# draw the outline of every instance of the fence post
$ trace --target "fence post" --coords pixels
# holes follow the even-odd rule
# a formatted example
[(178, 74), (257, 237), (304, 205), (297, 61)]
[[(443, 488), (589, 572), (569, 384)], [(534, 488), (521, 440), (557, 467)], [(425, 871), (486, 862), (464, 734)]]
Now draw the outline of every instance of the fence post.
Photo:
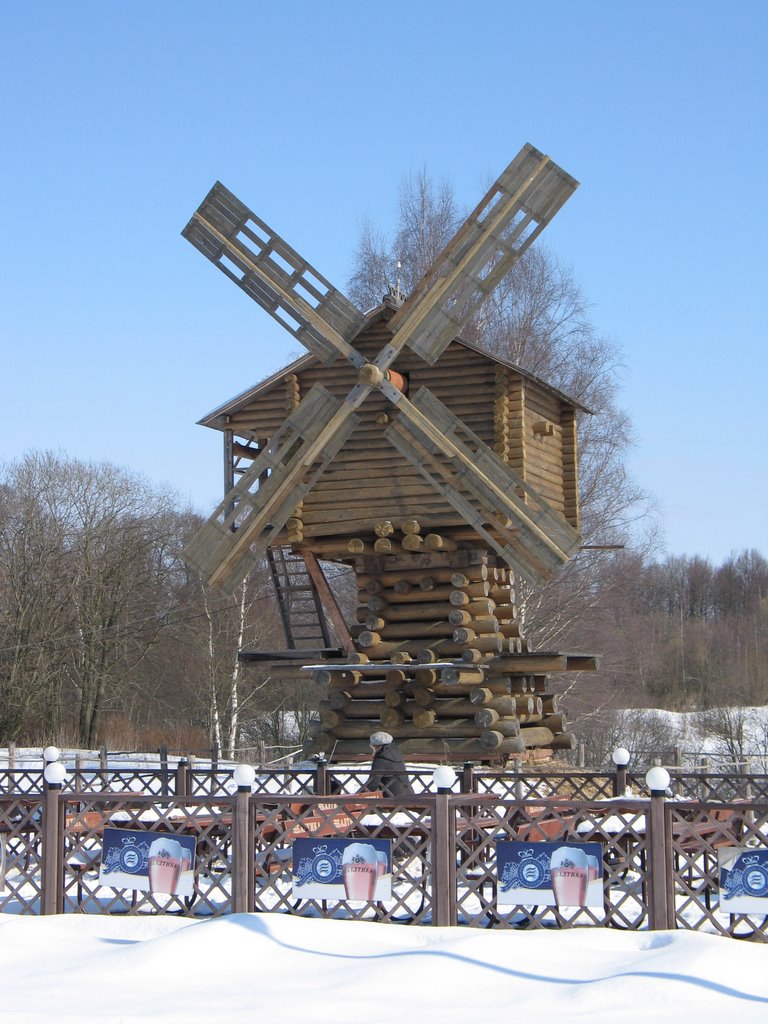
[(432, 924), (436, 926), (449, 926), (456, 923), (456, 865), (455, 850), (456, 834), (455, 811), (451, 804), (451, 798), (449, 792), (439, 792), (434, 796), (435, 803), (432, 814), (431, 828), (432, 880)]
[(232, 839), (232, 863), (231, 867), (232, 887), (232, 913), (247, 913), (253, 910), (253, 881), (254, 877), (253, 844), (250, 834), (250, 801), (255, 772), (250, 766), (241, 765), (235, 769), (234, 776), (237, 787), (233, 802)]
[(650, 791), (649, 811), (647, 816), (646, 829), (649, 844), (648, 860), (649, 927), (652, 931), (674, 927), (674, 920), (669, 921), (671, 916), (668, 896), (671, 889), (669, 873), (672, 869), (672, 859), (670, 845), (667, 840), (665, 798), (670, 779), (669, 773), (658, 765), (646, 773), (646, 782)]
[(46, 915), (63, 912), (60, 897), (61, 888), (60, 883), (60, 837), (59, 833), (60, 813), (60, 800), (62, 783), (49, 783), (44, 777), (43, 786), (43, 799), (41, 828), (42, 834), (42, 871), (41, 914)]
[(211, 749), (211, 766), (214, 771), (218, 769), (219, 766), (220, 750), (219, 742), (214, 740)]
[(109, 789), (108, 759), (107, 744), (101, 744), (99, 750), (99, 758), (101, 775), (104, 789)]
[(614, 797), (621, 797), (625, 795), (627, 787), (627, 768), (630, 758), (630, 753), (628, 749), (624, 747), (616, 747), (613, 751), (611, 756), (615, 767), (615, 771), (613, 781), (613, 793)]
[(188, 788), (187, 784), (188, 780), (187, 774), (188, 764), (185, 758), (180, 758), (177, 764), (175, 775), (175, 792), (176, 796), (188, 796)]
[(471, 761), (464, 762), (461, 783), (461, 792), (468, 793), (475, 793), (474, 763)]
[(16, 762), (16, 743), (12, 740), (8, 740), (8, 768), (11, 773), (15, 770)]
[(161, 795), (165, 797), (169, 795), (169, 774), (168, 751), (166, 744), (162, 744), (159, 748), (161, 787)]
[(316, 764), (314, 787), (314, 793), (317, 795), (327, 795), (327, 762), (324, 756), (321, 754), (315, 758)]

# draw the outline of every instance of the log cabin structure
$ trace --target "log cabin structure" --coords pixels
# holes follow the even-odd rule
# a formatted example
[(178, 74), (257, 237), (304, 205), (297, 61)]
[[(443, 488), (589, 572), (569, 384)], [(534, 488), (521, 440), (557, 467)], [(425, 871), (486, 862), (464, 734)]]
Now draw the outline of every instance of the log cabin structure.
[[(526, 146), (485, 196), (414, 293), (406, 298), (394, 287), (375, 310), (363, 314), (227, 189), (216, 183), (182, 234), (307, 347), (310, 353), (216, 409), (199, 422), (223, 433), (226, 483), (224, 500), (186, 550), (186, 558), (214, 585), (230, 592), (264, 558), (271, 571), (288, 647), (282, 652), (241, 652), (242, 660), (269, 661), (285, 674), (309, 673), (323, 690), (317, 745), (335, 760), (368, 754), (368, 736), (381, 727), (392, 734), (410, 759), (492, 759), (544, 755), (575, 745), (548, 681), (552, 673), (596, 668), (591, 655), (529, 651), (517, 614), (516, 578), (538, 585), (553, 577), (580, 546), (576, 417), (587, 409), (532, 374), (460, 338), (462, 330), (482, 302), (576, 188), (576, 181), (531, 146)], [(355, 573), (357, 607), (345, 616), (322, 569), (330, 561)]]

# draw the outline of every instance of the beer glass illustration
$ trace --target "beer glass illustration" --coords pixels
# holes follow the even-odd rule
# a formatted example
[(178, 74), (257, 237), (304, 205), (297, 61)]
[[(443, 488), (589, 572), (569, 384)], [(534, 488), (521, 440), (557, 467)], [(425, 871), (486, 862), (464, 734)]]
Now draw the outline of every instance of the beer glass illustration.
[(386, 852), (380, 850), (376, 852), (377, 864), (377, 879), (376, 886), (379, 887), (379, 880), (384, 878), (388, 872), (388, 856)]
[(347, 899), (369, 901), (373, 899), (378, 873), (378, 861), (376, 849), (371, 844), (357, 843), (351, 843), (345, 848), (342, 860), (342, 872), (346, 895)]
[(162, 838), (153, 841), (150, 845), (148, 855), (148, 871), (150, 891), (155, 893), (175, 894), (182, 868), (182, 846), (177, 840)]
[(192, 851), (185, 847), (182, 847), (182, 874), (185, 872), (190, 871), (192, 867)]
[(555, 901), (557, 906), (585, 906), (587, 888), (589, 877), (589, 868), (588, 857), (584, 852), (575, 847), (560, 847), (552, 853), (550, 861), (550, 874)]

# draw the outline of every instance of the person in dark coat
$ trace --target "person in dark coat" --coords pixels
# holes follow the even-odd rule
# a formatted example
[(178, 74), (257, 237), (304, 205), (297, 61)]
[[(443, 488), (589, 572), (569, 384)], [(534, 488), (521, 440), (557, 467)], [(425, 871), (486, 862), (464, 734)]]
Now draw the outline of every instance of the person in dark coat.
[(370, 738), (370, 744), (374, 753), (369, 778), (363, 788), (367, 790), (381, 790), (385, 796), (397, 796), (415, 795), (407, 775), (402, 753), (390, 734), (378, 730)]

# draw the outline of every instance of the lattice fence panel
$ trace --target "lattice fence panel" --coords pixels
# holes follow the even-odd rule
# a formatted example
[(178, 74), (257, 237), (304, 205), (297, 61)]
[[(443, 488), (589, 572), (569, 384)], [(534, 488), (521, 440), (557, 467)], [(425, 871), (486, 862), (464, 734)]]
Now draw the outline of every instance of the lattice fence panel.
[(43, 789), (43, 765), (42, 760), (39, 766), (31, 767), (0, 768), (0, 792), (16, 794), (40, 794)]
[[(231, 865), (233, 802), (225, 798), (171, 798), (160, 803), (154, 797), (103, 797), (87, 793), (65, 798), (63, 842), (63, 899), (65, 912), (106, 913), (177, 913), (189, 916), (216, 916), (231, 912)], [(124, 829), (194, 837), (196, 844), (193, 893), (191, 897), (138, 891), (102, 884), (99, 877), (105, 828)]]
[[(645, 926), (648, 913), (648, 876), (644, 805), (638, 801), (615, 803), (548, 801), (544, 804), (515, 801), (498, 802), (486, 795), (471, 803), (465, 798), (453, 801), (457, 814), (457, 914), (459, 923), (488, 927), (567, 927), (583, 925), (606, 925), (635, 929)], [(602, 857), (603, 907), (553, 907), (536, 904), (500, 905), (496, 842), (505, 840), (527, 844), (531, 854), (536, 858), (539, 852), (537, 844), (600, 843)]]
[(670, 789), (678, 800), (707, 802), (712, 801), (754, 800), (761, 801), (768, 801), (768, 775), (748, 775), (721, 773), (683, 772), (676, 770), (671, 773)]
[[(285, 797), (270, 802), (254, 796), (255, 908), (312, 917), (368, 919), (402, 923), (429, 923), (432, 915), (430, 802), (410, 798), (407, 806), (399, 801), (361, 795), (353, 802), (343, 795), (306, 798), (300, 802)], [(325, 839), (340, 838), (361, 841), (376, 839), (390, 840), (393, 875), (391, 900), (371, 902), (346, 900), (295, 899), (293, 892), (293, 842), (300, 838), (317, 838), (318, 850)]]
[[(370, 773), (370, 763), (357, 768), (328, 768), (326, 773), (327, 779), (327, 791), (333, 793), (354, 793), (359, 792), (366, 786)], [(393, 772), (395, 776), (400, 775), (410, 784), (415, 796), (430, 795), (434, 792), (432, 779), (434, 768), (422, 769), (409, 767), (406, 772)], [(459, 779), (457, 778), (455, 790), (459, 790)]]
[(42, 799), (21, 797), (0, 797), (0, 912), (10, 913), (39, 914), (41, 909), (42, 863)]
[(546, 772), (539, 774), (528, 774), (521, 772), (484, 772), (476, 771), (474, 775), (476, 791), (481, 794), (493, 794), (512, 800), (560, 799), (567, 800), (592, 800), (613, 797), (615, 776), (606, 773), (588, 772)]
[(736, 802), (726, 803), (666, 803), (666, 825), (672, 864), (673, 927), (718, 932), (722, 934), (768, 942), (768, 916), (761, 908), (761, 904), (768, 909), (768, 898), (754, 900), (755, 910), (748, 912), (732, 913), (723, 902), (720, 885), (719, 857), (725, 851), (731, 851), (734, 858), (743, 850), (742, 863), (754, 853), (765, 866), (765, 855), (768, 844), (768, 803)]

